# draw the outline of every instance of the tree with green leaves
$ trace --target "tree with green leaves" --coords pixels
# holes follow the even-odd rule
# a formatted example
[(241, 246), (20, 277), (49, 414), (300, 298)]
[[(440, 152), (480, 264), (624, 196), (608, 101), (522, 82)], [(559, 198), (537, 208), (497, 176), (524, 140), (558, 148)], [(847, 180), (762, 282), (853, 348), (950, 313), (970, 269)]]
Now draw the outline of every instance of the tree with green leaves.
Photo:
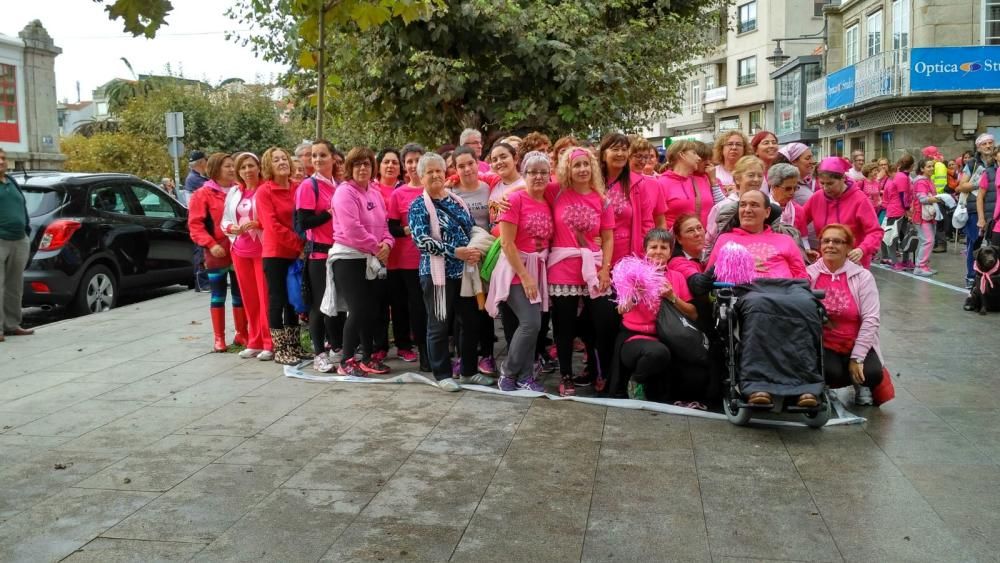
[(326, 92), (328, 100), (321, 108), (340, 140), (361, 141), (404, 137), (434, 144), (451, 140), (463, 127), (477, 127), (486, 132), (539, 130), (551, 133), (573, 132), (586, 135), (612, 129), (635, 130), (653, 117), (678, 109), (683, 84), (693, 67), (689, 61), (713, 48), (725, 0), (520, 0), (505, 2), (486, 0), (455, 0), (409, 22), (396, 17), (364, 27), (357, 21), (333, 22), (323, 54), (329, 65), (320, 89), (313, 69), (319, 59), (306, 18), (287, 7), (291, 0), (240, 0), (233, 11), (244, 15), (246, 24), (255, 17), (261, 27), (243, 39), (267, 59), (290, 65), (289, 84), (302, 95), (314, 90)]

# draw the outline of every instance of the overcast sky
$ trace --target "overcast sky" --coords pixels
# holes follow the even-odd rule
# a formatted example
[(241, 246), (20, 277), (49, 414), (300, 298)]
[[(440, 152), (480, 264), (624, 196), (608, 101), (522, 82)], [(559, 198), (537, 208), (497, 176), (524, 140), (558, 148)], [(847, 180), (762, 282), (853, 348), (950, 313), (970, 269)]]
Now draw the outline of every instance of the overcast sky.
[(131, 78), (129, 71), (119, 58), (124, 56), (129, 60), (137, 74), (163, 74), (168, 63), (175, 74), (182, 73), (184, 77), (203, 80), (216, 84), (225, 78), (238, 77), (251, 82), (268, 81), (282, 72), (282, 67), (255, 58), (251, 51), (225, 39), (225, 31), (236, 31), (236, 23), (224, 15), (225, 10), (233, 4), (232, 0), (171, 0), (174, 7), (167, 20), (168, 26), (161, 27), (155, 39), (135, 38), (123, 31), (121, 22), (109, 20), (101, 5), (88, 0), (5, 0), (0, 19), (0, 33), (14, 37), (32, 20), (39, 19), (63, 52), (56, 59), (57, 99), (73, 102), (77, 101), (76, 82), (80, 81), (81, 99), (90, 101), (93, 89), (113, 78)]

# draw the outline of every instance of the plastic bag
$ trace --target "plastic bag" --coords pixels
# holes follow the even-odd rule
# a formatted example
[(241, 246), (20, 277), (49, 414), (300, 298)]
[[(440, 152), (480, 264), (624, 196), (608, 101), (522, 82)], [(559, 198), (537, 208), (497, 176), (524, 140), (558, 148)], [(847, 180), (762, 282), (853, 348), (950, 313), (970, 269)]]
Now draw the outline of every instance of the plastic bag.
[(303, 298), (302, 289), (304, 273), (304, 262), (300, 259), (296, 259), (288, 269), (286, 277), (286, 285), (288, 300), (296, 312), (300, 314), (308, 312), (308, 306)]

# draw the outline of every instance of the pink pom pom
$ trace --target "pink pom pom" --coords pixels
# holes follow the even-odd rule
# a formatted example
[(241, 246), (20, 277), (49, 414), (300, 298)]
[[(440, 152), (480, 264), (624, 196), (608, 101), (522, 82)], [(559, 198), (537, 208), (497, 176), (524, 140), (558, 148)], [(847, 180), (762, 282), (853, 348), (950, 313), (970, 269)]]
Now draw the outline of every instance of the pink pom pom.
[(596, 211), (590, 207), (582, 204), (573, 204), (567, 206), (563, 212), (563, 220), (566, 225), (576, 232), (585, 234), (590, 232), (597, 228), (599, 224), (599, 217)]
[(715, 263), (715, 276), (718, 281), (726, 283), (739, 284), (752, 283), (757, 277), (755, 261), (749, 250), (738, 244), (730, 242), (720, 249), (718, 258)]
[(660, 293), (666, 281), (663, 272), (663, 268), (647, 260), (632, 256), (627, 256), (619, 261), (612, 270), (612, 282), (617, 298), (616, 302), (621, 305), (632, 306), (642, 304), (652, 310), (659, 309)]

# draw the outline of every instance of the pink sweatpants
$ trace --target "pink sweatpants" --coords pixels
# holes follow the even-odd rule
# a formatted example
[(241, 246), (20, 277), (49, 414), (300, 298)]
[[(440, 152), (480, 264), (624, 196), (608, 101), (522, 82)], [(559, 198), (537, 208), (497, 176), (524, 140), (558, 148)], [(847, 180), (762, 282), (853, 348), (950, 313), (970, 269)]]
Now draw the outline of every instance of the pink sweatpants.
[(240, 288), (248, 326), (248, 337), (247, 348), (274, 351), (268, 324), (267, 285), (263, 270), (261, 257), (245, 258), (232, 254), (233, 264)]

